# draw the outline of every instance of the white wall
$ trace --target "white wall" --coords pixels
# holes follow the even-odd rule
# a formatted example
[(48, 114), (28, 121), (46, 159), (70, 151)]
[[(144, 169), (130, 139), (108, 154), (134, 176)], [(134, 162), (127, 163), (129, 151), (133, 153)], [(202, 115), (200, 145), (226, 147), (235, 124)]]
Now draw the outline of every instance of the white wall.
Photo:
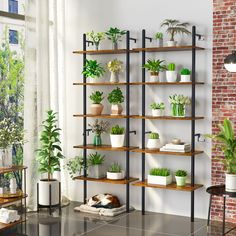
[[(148, 36), (152, 36), (154, 32), (159, 31), (161, 20), (171, 18), (187, 21), (197, 26), (197, 31), (206, 35), (206, 41), (198, 43), (207, 49), (197, 53), (197, 80), (204, 81), (206, 85), (197, 87), (197, 114), (206, 116), (205, 120), (196, 122), (196, 132), (205, 133), (211, 132), (211, 80), (212, 74), (211, 70), (212, 26), (212, 4), (210, 0), (181, 0), (177, 1), (137, 0), (121, 0), (117, 1), (111, 0), (68, 0), (66, 7), (66, 77), (67, 85), (66, 89), (67, 97), (66, 103), (67, 107), (67, 120), (66, 124), (67, 140), (66, 154), (68, 158), (80, 153), (82, 150), (73, 150), (73, 145), (82, 143), (82, 119), (71, 117), (76, 113), (82, 113), (82, 88), (71, 85), (75, 81), (81, 80), (82, 62), (82, 56), (72, 54), (73, 50), (82, 49), (82, 34), (91, 30), (102, 31), (114, 26), (131, 31), (131, 36), (138, 38), (137, 46), (132, 43), (132, 47), (141, 47), (141, 30), (146, 29)], [(152, 189), (146, 189), (146, 210), (188, 216), (190, 212), (190, 194), (185, 192), (171, 191)], [(204, 190), (210, 183), (211, 168), (210, 163), (210, 143), (197, 143), (197, 147), (204, 149), (207, 154), (196, 157), (196, 183), (203, 183), (205, 187), (196, 192), (195, 208), (197, 217), (206, 218), (207, 214), (208, 197)], [(179, 137), (186, 141), (190, 141), (190, 121), (147, 121), (147, 130), (157, 130), (161, 135), (162, 141), (166, 142), (174, 137)], [(152, 167), (157, 166), (167, 167), (174, 171), (179, 168), (190, 170), (190, 157), (147, 155), (146, 161), (147, 171)], [(149, 106), (150, 102), (156, 100), (167, 102), (168, 95), (178, 93), (190, 95), (190, 87), (173, 86), (147, 88), (147, 113), (150, 113)], [(187, 52), (174, 52), (172, 53), (148, 54), (147, 58), (155, 58), (164, 59), (169, 62), (175, 62), (179, 66), (191, 67), (191, 54)], [(104, 192), (110, 192), (117, 195), (125, 203), (125, 186), (94, 183), (88, 182), (88, 195)], [(137, 114), (141, 112), (141, 88), (131, 87), (131, 114)], [(141, 81), (141, 55), (131, 55), (131, 81)], [(141, 159), (140, 154), (130, 153), (131, 175), (141, 178)], [(82, 182), (76, 182), (70, 181), (70, 197), (74, 200), (82, 201), (83, 193)], [(131, 145), (141, 145), (140, 128), (142, 120), (131, 120), (131, 128), (138, 131), (137, 136), (131, 136)], [(139, 210), (141, 206), (141, 189), (137, 187), (131, 187), (131, 204)], [(108, 163), (117, 159), (125, 168), (125, 153), (118, 153), (105, 152)], [(100, 62), (104, 63), (117, 56), (95, 56)], [(101, 46), (105, 48), (111, 47), (109, 42), (104, 42)], [(112, 88), (103, 88), (106, 95)], [(118, 56), (125, 62), (125, 55)], [(191, 39), (184, 37), (185, 43)], [(109, 112), (108, 104), (104, 112)], [(125, 121), (118, 120), (117, 123), (121, 124)], [(108, 120), (113, 124), (117, 120)], [(105, 141), (109, 142), (108, 138), (103, 136)], [(108, 72), (105, 80), (109, 79)]]

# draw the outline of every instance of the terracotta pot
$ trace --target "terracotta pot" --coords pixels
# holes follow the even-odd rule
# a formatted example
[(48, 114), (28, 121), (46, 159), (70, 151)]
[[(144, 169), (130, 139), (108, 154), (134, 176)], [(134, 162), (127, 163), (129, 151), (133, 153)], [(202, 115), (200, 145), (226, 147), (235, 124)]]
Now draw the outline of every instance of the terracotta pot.
[(120, 115), (122, 113), (123, 109), (121, 105), (119, 104), (117, 105), (112, 105), (111, 108), (111, 115)]
[(102, 104), (91, 104), (90, 109), (91, 114), (94, 115), (101, 115), (102, 112), (104, 107)]

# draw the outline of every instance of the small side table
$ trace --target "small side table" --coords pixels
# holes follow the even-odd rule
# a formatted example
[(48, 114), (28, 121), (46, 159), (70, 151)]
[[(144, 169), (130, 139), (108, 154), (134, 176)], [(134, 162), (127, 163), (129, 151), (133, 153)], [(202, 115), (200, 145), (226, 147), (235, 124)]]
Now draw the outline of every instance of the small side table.
[(236, 226), (226, 232), (225, 231), (225, 213), (226, 201), (226, 197), (235, 198), (236, 198), (236, 193), (232, 192), (227, 192), (225, 189), (225, 185), (214, 185), (216, 186), (211, 186), (206, 189), (206, 192), (210, 194), (209, 207), (208, 211), (208, 215), (207, 226), (209, 226), (210, 222), (210, 216), (212, 200), (212, 196), (218, 196), (223, 197), (223, 220), (222, 231), (222, 235), (225, 235), (236, 228)]

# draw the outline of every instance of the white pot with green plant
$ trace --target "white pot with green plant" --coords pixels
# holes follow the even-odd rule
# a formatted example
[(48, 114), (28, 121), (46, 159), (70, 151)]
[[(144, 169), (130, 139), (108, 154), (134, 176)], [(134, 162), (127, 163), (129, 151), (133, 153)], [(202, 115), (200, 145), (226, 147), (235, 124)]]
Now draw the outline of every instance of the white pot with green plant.
[(53, 178), (53, 173), (56, 171), (60, 171), (60, 160), (64, 158), (60, 145), (59, 132), (61, 129), (57, 127), (57, 122), (56, 113), (51, 110), (47, 111), (47, 118), (42, 122), (43, 129), (40, 136), (40, 147), (37, 151), (38, 153), (37, 158), (39, 170), (40, 174), (47, 174), (47, 178), (40, 179), (38, 184), (39, 188), (38, 190), (40, 194), (39, 195), (38, 204), (45, 206), (50, 206), (50, 185), (51, 187), (51, 206), (59, 204), (60, 199), (59, 198), (59, 181)]
[(151, 104), (150, 107), (152, 110), (152, 116), (157, 117), (164, 116), (164, 112), (165, 106), (163, 102), (159, 103), (155, 103), (155, 102)]
[(122, 169), (121, 165), (119, 165), (116, 161), (114, 164), (113, 162), (111, 166), (110, 166), (108, 171), (107, 172), (107, 179), (117, 180), (124, 179), (125, 175), (125, 173)]
[(85, 66), (84, 66), (82, 74), (84, 74), (87, 80), (88, 78), (89, 80), (89, 82), (92, 83), (96, 83), (101, 82), (101, 78), (103, 75), (105, 71), (101, 64), (96, 61), (98, 60), (86, 60)]
[(118, 48), (118, 42), (121, 41), (122, 36), (126, 34), (126, 31), (125, 30), (121, 30), (115, 27), (115, 28), (110, 27), (105, 33), (107, 37), (107, 39), (111, 41), (112, 43), (112, 48), (113, 50), (117, 50)]
[(171, 19), (166, 19), (161, 23), (161, 27), (166, 27), (166, 33), (170, 35), (170, 38), (168, 42), (167, 40), (167, 45), (172, 47), (177, 45), (177, 41), (175, 41), (175, 35), (180, 34), (191, 34), (191, 33), (187, 28), (189, 25), (189, 23), (185, 22), (181, 23), (179, 20)]
[(123, 110), (123, 108), (120, 104), (124, 102), (124, 97), (122, 92), (120, 88), (118, 86), (117, 88), (112, 90), (113, 91), (109, 93), (107, 98), (109, 103), (111, 104), (111, 115), (121, 115)]
[(218, 126), (220, 130), (217, 134), (207, 135), (205, 136), (211, 138), (216, 141), (215, 146), (216, 144), (218, 149), (219, 148), (224, 155), (224, 157), (223, 158), (211, 157), (217, 161), (221, 161), (226, 171), (225, 186), (226, 191), (231, 192), (236, 192), (236, 142), (235, 131), (234, 133), (232, 122), (228, 119), (224, 119), (223, 124), (219, 124)]
[(154, 38), (156, 39), (157, 43), (157, 47), (163, 47), (163, 33), (161, 32), (157, 32), (156, 34), (155, 32)]
[(107, 67), (110, 72), (111, 72), (110, 81), (112, 83), (118, 83), (119, 81), (119, 74), (122, 70), (122, 68), (123, 62), (117, 59), (115, 59), (113, 60), (108, 62)]
[(171, 115), (174, 117), (185, 117), (186, 115), (186, 106), (190, 104), (191, 102), (190, 98), (188, 96), (180, 95), (174, 94), (176, 95), (170, 96), (169, 97), (169, 101), (171, 105)]
[(159, 149), (161, 146), (159, 136), (159, 134), (154, 132), (151, 132), (148, 137), (147, 146), (148, 149)]
[(117, 125), (111, 128), (110, 138), (111, 142), (111, 146), (116, 148), (119, 147), (123, 147), (124, 145), (125, 131), (124, 127), (119, 127), (121, 126)]
[(186, 185), (187, 175), (187, 171), (183, 170), (177, 170), (175, 173), (176, 185), (179, 186), (184, 186)]
[(106, 173), (103, 165), (104, 161), (105, 155), (102, 155), (96, 152), (97, 153), (93, 153), (89, 154), (88, 159), (88, 177), (93, 178), (99, 179), (100, 178), (104, 178), (106, 175)]
[(150, 70), (150, 82), (159, 82), (159, 73), (160, 71), (164, 71), (166, 70), (166, 66), (162, 63), (166, 62), (163, 60), (148, 59), (146, 64), (144, 64), (143, 68), (146, 68), (149, 72)]
[(191, 71), (189, 69), (185, 68), (183, 68), (180, 72), (181, 78), (180, 82), (191, 82), (191, 77), (190, 79)]
[(104, 107), (101, 103), (104, 98), (103, 96), (103, 92), (97, 91), (96, 91), (92, 93), (89, 97), (92, 102), (92, 104), (90, 106), (90, 111), (92, 115), (101, 115), (102, 112)]
[(172, 176), (169, 169), (165, 168), (152, 168), (149, 172), (147, 180), (148, 184), (165, 185), (171, 184), (172, 182)]
[(89, 40), (92, 41), (95, 47), (95, 50), (99, 50), (100, 42), (105, 39), (105, 34), (104, 32), (100, 32), (94, 33), (96, 32), (92, 31), (85, 34), (87, 35)]
[(166, 78), (167, 82), (172, 82), (172, 83), (177, 81), (177, 71), (175, 69), (176, 67), (174, 63), (169, 63), (167, 68), (169, 69), (166, 71)]

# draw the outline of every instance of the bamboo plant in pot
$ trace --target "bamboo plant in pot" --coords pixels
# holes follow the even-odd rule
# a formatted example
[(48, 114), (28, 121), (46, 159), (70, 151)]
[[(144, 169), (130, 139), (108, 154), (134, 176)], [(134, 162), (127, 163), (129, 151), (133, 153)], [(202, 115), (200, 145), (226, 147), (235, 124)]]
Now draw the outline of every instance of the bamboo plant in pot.
[(114, 147), (123, 147), (124, 143), (125, 131), (124, 127), (121, 127), (118, 125), (114, 126), (111, 129), (110, 137), (111, 141), (111, 146)]
[(118, 48), (118, 42), (121, 41), (122, 36), (126, 34), (126, 31), (125, 30), (121, 30), (115, 27), (115, 28), (110, 27), (109, 30), (108, 29), (105, 33), (107, 37), (108, 40), (112, 41), (112, 48), (113, 50), (117, 50)]
[(64, 158), (60, 144), (59, 133), (61, 129), (57, 127), (57, 122), (56, 113), (51, 110), (47, 111), (47, 118), (42, 122), (43, 129), (40, 136), (40, 148), (36, 151), (38, 152), (37, 159), (39, 167), (39, 172), (43, 174), (47, 174), (47, 178), (41, 179), (38, 184), (39, 188), (39, 204), (45, 206), (50, 206), (50, 185), (51, 187), (51, 205), (55, 205), (59, 204), (59, 181), (53, 178), (53, 173), (56, 171), (60, 171), (60, 160)]
[(111, 115), (120, 115), (122, 113), (123, 109), (122, 105), (120, 104), (124, 102), (124, 97), (122, 92), (120, 88), (118, 86), (117, 88), (112, 90), (113, 91), (109, 93), (107, 98), (109, 103), (112, 104), (111, 109)]
[(191, 71), (189, 69), (185, 68), (183, 68), (183, 70), (182, 68), (180, 72), (181, 78), (180, 82), (191, 82), (191, 77), (190, 79)]
[(220, 148), (223, 154), (224, 154), (224, 158), (222, 159), (223, 158), (216, 159), (222, 162), (226, 171), (226, 175), (225, 184), (226, 191), (232, 192), (236, 192), (236, 139), (231, 121), (228, 119), (224, 119), (223, 124), (218, 125), (219, 129), (220, 129), (218, 133), (211, 135), (205, 135), (210, 138), (211, 138), (215, 141), (216, 141), (215, 145)]
[(162, 71), (166, 70), (166, 66), (164, 64), (163, 66), (164, 60), (162, 60), (148, 59), (146, 64), (144, 64), (143, 68), (146, 68), (149, 72), (150, 70), (150, 82), (159, 82), (159, 72)]
[(165, 104), (163, 102), (159, 103), (155, 103), (155, 102), (151, 104), (150, 107), (152, 110), (152, 116), (159, 117), (159, 116), (163, 116), (164, 114)]
[(103, 92), (97, 91), (96, 91), (92, 93), (89, 97), (92, 102), (93, 102), (90, 107), (91, 114), (94, 115), (101, 115), (102, 112), (104, 107), (101, 103), (104, 98), (103, 96)]

